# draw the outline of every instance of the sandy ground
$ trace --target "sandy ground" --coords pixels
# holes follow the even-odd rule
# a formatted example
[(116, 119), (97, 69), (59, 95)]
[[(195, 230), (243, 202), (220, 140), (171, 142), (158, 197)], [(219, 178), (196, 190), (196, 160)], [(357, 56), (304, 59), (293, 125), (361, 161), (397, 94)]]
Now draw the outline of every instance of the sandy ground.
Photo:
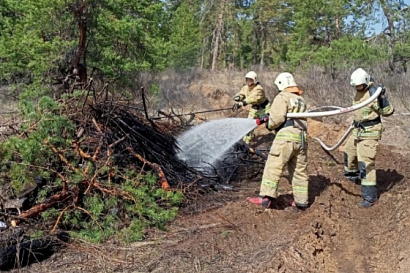
[[(145, 241), (125, 246), (109, 243), (99, 246), (83, 243), (75, 243), (67, 249), (54, 255), (50, 259), (23, 269), (29, 272), (230, 272), (297, 272), (384, 273), (388, 272), (403, 273), (409, 272), (410, 264), (410, 249), (408, 245), (410, 238), (410, 202), (409, 178), (410, 166), (409, 157), (393, 151), (398, 147), (380, 144), (377, 162), (377, 176), (380, 199), (377, 205), (368, 209), (357, 208), (356, 203), (360, 201), (360, 187), (343, 178), (343, 157), (340, 151), (333, 152), (330, 158), (310, 136), (309, 141), (309, 192), (310, 206), (306, 211), (297, 213), (281, 209), (264, 210), (257, 206), (246, 202), (246, 197), (257, 194), (260, 181), (260, 171), (253, 176), (253, 170), (249, 170), (248, 178), (234, 184), (234, 191), (210, 192), (190, 202), (187, 207), (183, 208), (177, 220), (168, 226), (166, 231), (148, 230)], [(279, 191), (284, 198), (290, 193), (291, 187), (285, 174), (280, 180)], [(325, 131), (321, 136), (325, 140), (331, 139), (335, 142), (339, 135), (343, 134), (343, 130)], [(313, 135), (315, 130), (327, 125), (314, 121), (310, 123)], [(258, 133), (264, 134), (258, 127)]]
[[(343, 157), (342, 148), (327, 155), (313, 138), (320, 137), (327, 145), (332, 145), (343, 135), (348, 123), (334, 125), (310, 120), (309, 135), (309, 197), (310, 207), (304, 212), (290, 212), (282, 208), (267, 210), (246, 202), (246, 197), (256, 195), (259, 189), (262, 165), (257, 171), (251, 168), (241, 180), (234, 183), (234, 190), (209, 192), (191, 201), (182, 209), (178, 218), (163, 231), (152, 229), (147, 231), (146, 240), (129, 245), (122, 245), (112, 242), (99, 245), (77, 242), (46, 260), (15, 272), (269, 272), (292, 273), (296, 272), (379, 273), (405, 273), (410, 272), (410, 171), (410, 163), (407, 132), (401, 119), (391, 118), (380, 143), (376, 165), (378, 186), (380, 197), (378, 204), (368, 209), (358, 208), (356, 204), (361, 200), (360, 187), (343, 178)], [(217, 107), (227, 107), (229, 95), (209, 89), (208, 98), (220, 101)], [(258, 128), (259, 140), (255, 145), (261, 148), (269, 147), (272, 139), (264, 128)], [(288, 198), (291, 188), (288, 178), (285, 173), (280, 181), (279, 190), (283, 199)], [(197, 116), (197, 122), (214, 118), (234, 116), (245, 116), (245, 111), (233, 115), (229, 112), (219, 116)]]

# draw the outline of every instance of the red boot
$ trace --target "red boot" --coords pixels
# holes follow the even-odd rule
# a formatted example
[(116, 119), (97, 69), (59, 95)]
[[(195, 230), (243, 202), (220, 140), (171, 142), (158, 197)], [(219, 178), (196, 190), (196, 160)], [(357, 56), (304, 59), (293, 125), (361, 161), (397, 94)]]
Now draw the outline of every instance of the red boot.
[(252, 203), (254, 204), (261, 205), (265, 208), (271, 208), (272, 206), (272, 202), (274, 198), (268, 197), (269, 196), (265, 196), (263, 197), (248, 197), (247, 200)]
[(297, 204), (294, 200), (292, 200), (289, 202), (289, 206), (284, 209), (286, 211), (291, 211), (298, 212), (303, 211), (307, 209), (308, 205), (301, 205)]

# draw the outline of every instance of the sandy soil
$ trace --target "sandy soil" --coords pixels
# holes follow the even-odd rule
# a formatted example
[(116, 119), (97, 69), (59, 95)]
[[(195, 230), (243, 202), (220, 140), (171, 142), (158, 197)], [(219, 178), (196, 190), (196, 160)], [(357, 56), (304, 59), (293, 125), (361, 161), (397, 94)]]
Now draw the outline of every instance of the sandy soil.
[[(249, 170), (243, 180), (234, 183), (234, 190), (209, 192), (192, 201), (182, 209), (178, 219), (162, 231), (154, 229), (147, 231), (146, 240), (126, 246), (111, 242), (101, 245), (77, 242), (47, 260), (18, 271), (21, 272), (269, 272), (292, 273), (296, 272), (351, 273), (410, 273), (410, 162), (408, 144), (404, 138), (397, 139), (399, 123), (386, 127), (385, 138), (380, 142), (377, 163), (377, 179), (380, 196), (378, 204), (368, 209), (358, 208), (356, 204), (361, 200), (360, 187), (343, 178), (343, 153), (339, 150), (327, 155), (312, 137), (319, 137), (329, 145), (334, 144), (344, 132), (345, 125), (331, 125), (317, 121), (310, 121), (309, 154), (309, 192), (310, 206), (305, 212), (293, 212), (285, 210), (283, 205), (276, 209), (264, 210), (257, 206), (246, 202), (246, 197), (258, 194), (261, 176), (261, 171)], [(288, 198), (291, 188), (288, 178), (285, 173), (280, 181), (279, 190), (282, 200)], [(256, 131), (261, 135), (258, 147), (269, 147), (272, 139), (262, 127)], [(218, 94), (213, 97), (220, 99), (227, 94)], [(227, 106), (222, 101), (219, 107)]]
[[(260, 181), (260, 173), (252, 177), (252, 170), (243, 181), (235, 183), (233, 191), (212, 192), (199, 197), (182, 210), (177, 220), (168, 226), (166, 231), (148, 230), (145, 241), (125, 246), (118, 245), (114, 242), (96, 246), (84, 243), (76, 243), (65, 250), (54, 255), (48, 260), (25, 269), (29, 272), (243, 272), (295, 272), (384, 273), (388, 272), (405, 273), (410, 271), (410, 249), (408, 245), (410, 238), (410, 198), (409, 181), (410, 163), (408, 157), (392, 151), (396, 147), (380, 144), (377, 162), (377, 170), (380, 201), (376, 206), (368, 209), (359, 209), (356, 204), (360, 199), (360, 187), (344, 179), (342, 174), (343, 168), (342, 151), (333, 152), (332, 157), (325, 153), (315, 141), (310, 138), (309, 145), (309, 164), (310, 206), (306, 211), (297, 213), (281, 209), (264, 210), (259, 207), (246, 202), (246, 197), (257, 194)], [(279, 189), (284, 199), (290, 193), (291, 187), (286, 175), (281, 178)], [(343, 130), (324, 131), (323, 138), (336, 140)], [(325, 125), (318, 122), (311, 122), (312, 132)]]

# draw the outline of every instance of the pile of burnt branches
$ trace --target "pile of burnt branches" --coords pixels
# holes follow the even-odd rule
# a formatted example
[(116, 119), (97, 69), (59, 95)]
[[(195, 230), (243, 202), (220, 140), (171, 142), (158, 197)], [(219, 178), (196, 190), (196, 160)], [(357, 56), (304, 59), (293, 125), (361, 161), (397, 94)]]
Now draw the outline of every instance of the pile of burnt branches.
[[(129, 225), (133, 217), (148, 217), (139, 213), (129, 216), (126, 207), (140, 208), (142, 202), (133, 191), (125, 186), (133, 178), (132, 185), (139, 185), (139, 174), (153, 173), (157, 176), (158, 186), (165, 190), (182, 191), (188, 201), (197, 195), (216, 190), (232, 190), (231, 182), (236, 180), (243, 170), (254, 164), (259, 164), (264, 155), (258, 154), (256, 162), (251, 149), (245, 143), (238, 143), (232, 147), (227, 155), (214, 166), (210, 166), (205, 172), (188, 166), (176, 156), (179, 151), (176, 135), (189, 128), (183, 117), (157, 120), (149, 118), (144, 102), (135, 105), (97, 96), (90, 97), (86, 90), (82, 96), (74, 96), (59, 103), (63, 106), (58, 115), (67, 117), (75, 126), (75, 135), (70, 146), (61, 146), (44, 138), (43, 144), (55, 156), (47, 166), (30, 166), (31, 169), (40, 169), (51, 174), (48, 178), (36, 177), (32, 186), (14, 196), (0, 196), (0, 222), (6, 223), (10, 227), (22, 226), (29, 223), (28, 219), (37, 219), (40, 214), (54, 208), (57, 214), (41, 228), (49, 230), (52, 234), (61, 229), (68, 230), (75, 227), (68, 222), (62, 224), (65, 214), (80, 212), (82, 221), (92, 221), (101, 231), (100, 221), (84, 204), (85, 197), (98, 196), (103, 200), (111, 197), (116, 200), (116, 207), (107, 208), (102, 214), (115, 213), (117, 218), (124, 221), (123, 226)], [(14, 257), (21, 257), (19, 264), (27, 264), (33, 258), (28, 254), (35, 249), (45, 248), (51, 251), (62, 245), (53, 239), (47, 238), (35, 241), (24, 239), (12, 240), (0, 250), (0, 267), (6, 268), (13, 267)], [(127, 175), (130, 170), (138, 174), (134, 176)], [(35, 132), (37, 122), (29, 129)], [(39, 197), (42, 190), (44, 195)], [(22, 138), (26, 134), (19, 134)]]
[(15, 230), (11, 230), (8, 232), (2, 232), (2, 236), (0, 239), (0, 271), (9, 270), (17, 268), (21, 268), (34, 263), (40, 262), (50, 257), (54, 253), (65, 247), (68, 242), (70, 237), (68, 233), (64, 232), (59, 232), (52, 235), (47, 235), (36, 238), (31, 238), (20, 229)]
[(170, 134), (164, 133), (165, 129), (170, 131), (169, 125), (165, 123), (159, 123), (155, 124), (146, 119), (142, 113), (133, 110), (127, 107), (119, 105), (114, 106), (110, 103), (90, 105), (92, 121), (87, 124), (88, 130), (88, 134), (96, 136), (96, 139), (88, 138), (90, 142), (86, 145), (89, 147), (94, 143), (104, 143), (101, 147), (101, 154), (106, 154), (113, 157), (113, 164), (121, 168), (129, 168), (132, 164), (134, 168), (144, 168), (144, 165), (154, 170), (159, 176), (161, 185), (166, 188), (170, 186), (187, 185), (198, 179), (213, 180), (214, 183), (218, 183), (218, 179), (214, 177), (207, 177), (200, 173), (196, 170), (187, 166), (184, 162), (180, 161), (176, 155), (179, 149), (176, 139)]
[[(191, 189), (193, 185), (202, 187), (219, 188), (219, 185), (229, 184), (233, 180), (238, 169), (248, 166), (253, 163), (249, 160), (252, 156), (252, 152), (245, 143), (238, 143), (232, 147), (226, 157), (221, 160), (215, 166), (211, 166), (204, 172), (188, 166), (176, 156), (179, 149), (177, 141), (174, 136), (184, 123), (177, 124), (173, 127), (166, 121), (158, 121), (154, 122), (148, 118), (141, 112), (125, 106), (105, 102), (105, 103), (90, 105), (91, 114), (93, 122), (83, 126), (88, 127), (88, 134), (96, 136), (95, 138), (88, 138), (90, 142), (86, 146), (91, 147), (97, 144), (97, 136), (101, 136), (99, 143), (106, 143), (101, 147), (93, 150), (101, 150), (101, 154), (113, 155), (115, 167), (129, 168), (131, 163), (133, 168), (143, 168), (146, 164), (158, 174), (162, 187), (169, 188), (167, 186), (184, 188), (189, 185)], [(190, 128), (185, 126), (185, 130)], [(115, 150), (110, 150), (115, 146)]]

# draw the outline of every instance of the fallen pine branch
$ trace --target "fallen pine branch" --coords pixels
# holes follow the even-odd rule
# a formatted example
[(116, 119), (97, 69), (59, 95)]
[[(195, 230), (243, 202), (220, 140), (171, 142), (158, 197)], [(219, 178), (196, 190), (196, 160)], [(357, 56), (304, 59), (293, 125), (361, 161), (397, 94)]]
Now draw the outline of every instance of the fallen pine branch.
[(156, 164), (157, 163), (152, 163), (145, 159), (134, 151), (131, 147), (127, 147), (127, 149), (133, 156), (137, 158), (145, 164), (149, 165), (155, 172), (157, 172), (159, 179), (160, 187), (166, 190), (170, 190), (171, 187), (170, 186), (160, 165)]
[(11, 224), (13, 225), (11, 226), (16, 226), (20, 223), (21, 219), (27, 219), (36, 216), (42, 212), (43, 212), (52, 207), (57, 203), (65, 202), (66, 201), (72, 196), (72, 193), (68, 191), (63, 191), (61, 192), (56, 194), (52, 196), (46, 201), (42, 203), (38, 204), (27, 210), (21, 213), (21, 214), (18, 219), (12, 220)]

